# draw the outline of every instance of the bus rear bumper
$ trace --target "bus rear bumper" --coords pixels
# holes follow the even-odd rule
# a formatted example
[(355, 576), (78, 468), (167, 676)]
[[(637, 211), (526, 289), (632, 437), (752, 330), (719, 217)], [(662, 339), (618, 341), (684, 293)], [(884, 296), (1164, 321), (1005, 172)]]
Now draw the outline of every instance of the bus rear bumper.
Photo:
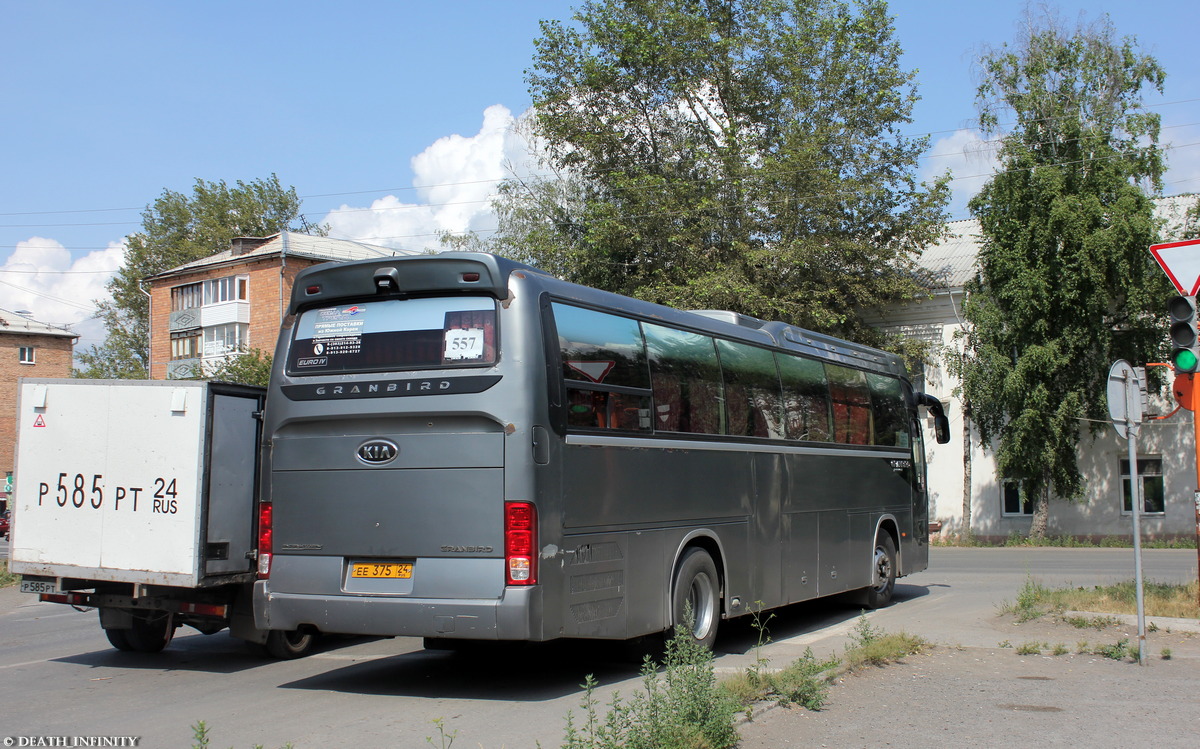
[(291, 631), (304, 626), (316, 627), (320, 632), (359, 635), (428, 637), (488, 640), (542, 640), (548, 638), (531, 623), (542, 620), (540, 587), (507, 587), (500, 599), (445, 599), (342, 595), (318, 595), (271, 592), (268, 580), (256, 581), (254, 595), (255, 625), (262, 629)]

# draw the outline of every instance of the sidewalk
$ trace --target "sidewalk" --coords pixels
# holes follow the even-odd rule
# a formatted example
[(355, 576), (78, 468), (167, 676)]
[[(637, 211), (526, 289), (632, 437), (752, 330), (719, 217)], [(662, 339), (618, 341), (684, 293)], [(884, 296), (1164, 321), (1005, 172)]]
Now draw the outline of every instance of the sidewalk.
[[(996, 616), (997, 644), (992, 647), (939, 644), (926, 654), (906, 658), (903, 662), (840, 677), (831, 687), (825, 708), (818, 712), (768, 705), (740, 727), (741, 749), (777, 749), (781, 747), (909, 747), (1086, 746), (1100, 749), (1153, 744), (1158, 749), (1195, 746), (1200, 700), (1200, 623), (1193, 620), (1158, 620), (1159, 630), (1147, 636), (1147, 666), (1138, 666), (1136, 619), (1117, 627), (1078, 629), (1061, 622), (1040, 620), (1015, 626), (1006, 618)], [(1116, 660), (1092, 654), (1050, 655), (1052, 647), (1061, 644), (1072, 651), (1116, 644), (1126, 638), (1135, 659)], [(1015, 649), (1028, 642), (1046, 645), (1041, 655), (1018, 655)], [(1170, 660), (1161, 658), (1164, 647), (1170, 650)]]

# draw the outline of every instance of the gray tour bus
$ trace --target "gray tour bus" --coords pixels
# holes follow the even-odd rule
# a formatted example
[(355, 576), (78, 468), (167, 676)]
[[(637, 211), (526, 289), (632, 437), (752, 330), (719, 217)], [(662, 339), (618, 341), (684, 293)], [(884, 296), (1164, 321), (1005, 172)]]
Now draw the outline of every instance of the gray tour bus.
[(896, 578), (927, 568), (928, 512), (920, 406), (930, 409), (939, 443), (950, 438), (940, 401), (913, 390), (896, 355), (789, 326), (726, 312), (684, 312), (565, 282), (526, 265), (482, 253), (447, 253), (320, 265), (299, 273), (277, 349), (265, 414), (255, 621), (271, 630), (422, 636), (431, 647), (458, 639), (540, 641), (563, 637), (629, 639), (687, 623), (697, 641), (712, 644), (720, 619), (856, 589), (873, 608), (889, 602)]

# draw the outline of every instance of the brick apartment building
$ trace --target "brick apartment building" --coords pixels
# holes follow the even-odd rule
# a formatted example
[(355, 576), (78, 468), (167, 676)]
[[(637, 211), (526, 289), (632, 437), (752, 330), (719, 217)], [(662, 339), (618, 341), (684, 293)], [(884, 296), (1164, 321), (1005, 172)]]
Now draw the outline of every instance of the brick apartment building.
[(0, 510), (6, 509), (15, 457), (18, 381), (25, 377), (66, 377), (70, 375), (73, 363), (73, 347), (79, 335), (66, 329), (39, 322), (16, 312), (0, 309), (0, 472), (4, 478), (4, 483), (0, 485)]
[(146, 279), (150, 295), (150, 379), (180, 379), (192, 377), (198, 366), (210, 366), (250, 348), (272, 353), (281, 320), (285, 313), (295, 276), (304, 268), (324, 262), (419, 254), (410, 250), (398, 250), (349, 241), (289, 232), (271, 236), (234, 239), (229, 249)]

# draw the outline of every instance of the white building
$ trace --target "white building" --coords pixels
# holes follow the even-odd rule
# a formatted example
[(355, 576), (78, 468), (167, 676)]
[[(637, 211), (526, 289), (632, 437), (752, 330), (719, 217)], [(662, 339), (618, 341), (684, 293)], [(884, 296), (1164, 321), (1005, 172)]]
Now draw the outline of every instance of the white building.
[[(930, 299), (890, 310), (883, 327), (931, 342), (939, 352), (924, 371), (924, 390), (946, 403), (953, 436), (949, 445), (928, 442), (931, 519), (940, 524), (941, 535), (958, 534), (964, 530), (964, 495), (969, 492), (970, 527), (974, 535), (994, 540), (1028, 533), (1032, 518), (1032, 501), (1024, 501), (1020, 486), (998, 476), (994, 450), (981, 446), (977, 430), (965, 432), (958, 380), (945, 370), (946, 352), (962, 348), (957, 334), (965, 328), (962, 314), (965, 286), (975, 274), (980, 228), (975, 219), (950, 223), (951, 236), (924, 252), (919, 264), (939, 281)], [(1138, 436), (1138, 470), (1145, 504), (1141, 522), (1143, 538), (1195, 537), (1194, 492), (1198, 489), (1192, 413), (1182, 411), (1168, 419), (1144, 423)], [(1128, 478), (1128, 445), (1110, 427), (1093, 439), (1085, 426), (1081, 431), (1079, 467), (1085, 479), (1085, 495), (1078, 501), (1051, 500), (1047, 533), (1052, 536), (1098, 537), (1131, 535)], [(1196, 195), (1160, 199), (1157, 211), (1167, 222), (1162, 241), (1182, 241), (1182, 216)], [(1152, 401), (1151, 411), (1166, 414), (1176, 406), (1162, 396)]]

